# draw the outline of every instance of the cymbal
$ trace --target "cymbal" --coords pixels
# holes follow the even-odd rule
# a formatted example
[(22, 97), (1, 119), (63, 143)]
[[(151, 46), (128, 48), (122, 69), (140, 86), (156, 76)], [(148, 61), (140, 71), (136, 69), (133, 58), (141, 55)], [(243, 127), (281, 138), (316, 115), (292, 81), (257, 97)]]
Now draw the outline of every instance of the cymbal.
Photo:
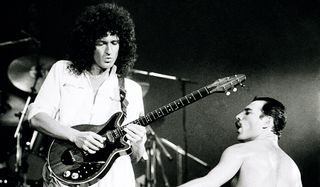
[(31, 93), (33, 87), (36, 94), (39, 90), (48, 72), (55, 61), (53, 58), (45, 56), (39, 55), (31, 55), (29, 56), (24, 56), (16, 59), (11, 62), (8, 68), (8, 75), (9, 79), (15, 87), (23, 91)]
[(0, 122), (1, 126), (17, 126), (17, 125), (19, 121), (19, 113), (22, 112), (23, 109), (25, 104), (25, 101), (21, 98), (15, 95), (7, 93), (0, 91)]

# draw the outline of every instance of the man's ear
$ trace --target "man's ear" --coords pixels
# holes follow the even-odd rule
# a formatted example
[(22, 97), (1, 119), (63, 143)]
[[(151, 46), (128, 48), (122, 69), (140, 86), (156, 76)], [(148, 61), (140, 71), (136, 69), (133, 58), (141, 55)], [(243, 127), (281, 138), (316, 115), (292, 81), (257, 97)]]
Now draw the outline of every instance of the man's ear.
[(262, 127), (263, 129), (272, 128), (274, 124), (273, 121), (273, 117), (269, 116), (264, 116), (263, 119), (263, 126)]

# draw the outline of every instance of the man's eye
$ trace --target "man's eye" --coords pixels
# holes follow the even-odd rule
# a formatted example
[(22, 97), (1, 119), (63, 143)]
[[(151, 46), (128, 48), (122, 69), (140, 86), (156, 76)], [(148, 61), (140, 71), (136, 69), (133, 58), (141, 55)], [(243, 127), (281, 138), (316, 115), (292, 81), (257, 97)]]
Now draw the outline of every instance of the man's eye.
[(100, 41), (96, 42), (97, 47), (98, 46), (101, 46), (105, 44), (103, 43), (105, 42)]
[(251, 112), (247, 111), (246, 110), (245, 115), (249, 115), (250, 113)]
[(112, 41), (113, 46), (114, 45), (118, 45), (119, 43), (119, 41)]

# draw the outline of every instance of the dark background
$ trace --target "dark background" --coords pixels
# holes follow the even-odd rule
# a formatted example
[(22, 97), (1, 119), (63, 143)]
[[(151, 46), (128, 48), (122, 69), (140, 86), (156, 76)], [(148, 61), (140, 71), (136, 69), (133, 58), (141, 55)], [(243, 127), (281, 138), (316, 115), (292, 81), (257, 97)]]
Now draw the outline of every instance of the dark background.
[[(128, 1), (114, 1), (127, 8), (131, 13), (136, 25), (139, 58), (134, 68), (191, 79), (198, 84), (186, 84), (187, 93), (211, 83), (217, 79), (236, 74), (243, 74), (247, 75), (246, 88), (227, 96), (223, 94), (214, 94), (185, 108), (188, 146), (188, 152), (208, 163), (212, 168), (216, 165), (224, 149), (236, 142), (236, 130), (233, 117), (257, 95), (274, 97), (284, 103), (288, 110), (288, 124), (279, 143), (282, 148), (294, 159), (301, 171), (304, 186), (311, 187), (320, 186), (320, 133), (319, 122), (320, 94), (319, 90), (320, 28), (320, 0), (239, 0), (235, 1), (225, 0), (180, 1), (166, 0), (144, 0)], [(58, 59), (63, 58), (66, 47), (67, 37), (75, 17), (84, 6), (108, 1), (86, 0), (28, 0), (3, 1), (0, 9), (1, 29), (0, 42), (14, 41), (28, 37), (22, 30), (30, 34), (42, 43), (40, 48), (31, 42), (0, 46), (1, 84), (2, 93), (17, 95), (25, 100), (28, 94), (14, 87), (8, 79), (8, 67), (14, 59), (33, 54), (39, 54)], [(182, 96), (181, 82), (139, 75), (135, 75), (133, 78), (150, 84), (148, 92), (144, 99), (146, 112), (149, 112)], [(183, 112), (179, 111), (155, 123), (152, 127), (160, 138), (162, 137), (184, 148), (182, 116)], [(4, 122), (1, 126), (1, 138), (7, 154), (2, 157), (3, 161), (7, 159), (15, 145), (13, 137), (15, 126), (8, 126)], [(175, 160), (169, 162), (163, 155), (162, 158), (170, 184), (175, 187), (177, 180), (177, 161), (175, 151), (168, 147)], [(205, 175), (209, 171), (189, 158), (187, 180)], [(134, 165), (137, 177), (144, 174), (145, 163)], [(159, 170), (157, 186), (164, 186)]]

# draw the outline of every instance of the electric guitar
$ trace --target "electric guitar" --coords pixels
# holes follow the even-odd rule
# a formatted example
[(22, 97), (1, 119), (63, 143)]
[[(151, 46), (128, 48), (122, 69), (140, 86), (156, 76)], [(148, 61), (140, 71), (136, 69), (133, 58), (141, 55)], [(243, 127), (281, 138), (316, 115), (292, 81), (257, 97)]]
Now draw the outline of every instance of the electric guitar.
[(121, 125), (124, 118), (123, 112), (118, 112), (112, 115), (106, 123), (99, 125), (90, 125), (86, 124), (74, 126), (72, 128), (82, 131), (92, 131), (106, 138), (104, 148), (101, 149), (94, 154), (90, 154), (79, 148), (73, 143), (69, 141), (57, 139), (54, 139), (50, 146), (48, 153), (48, 165), (49, 169), (58, 180), (67, 185), (73, 186), (83, 184), (87, 184), (91, 185), (99, 181), (104, 176), (107, 174), (115, 160), (122, 155), (127, 154), (131, 154), (131, 147), (124, 139), (125, 136), (124, 127), (133, 123), (140, 125), (145, 126), (192, 103), (197, 101), (213, 93), (224, 93), (230, 94), (229, 90), (236, 89), (236, 86), (241, 85), (246, 79), (246, 75), (241, 74), (228, 77), (217, 80), (213, 83), (197, 90), (168, 104), (161, 107), (127, 124)]

